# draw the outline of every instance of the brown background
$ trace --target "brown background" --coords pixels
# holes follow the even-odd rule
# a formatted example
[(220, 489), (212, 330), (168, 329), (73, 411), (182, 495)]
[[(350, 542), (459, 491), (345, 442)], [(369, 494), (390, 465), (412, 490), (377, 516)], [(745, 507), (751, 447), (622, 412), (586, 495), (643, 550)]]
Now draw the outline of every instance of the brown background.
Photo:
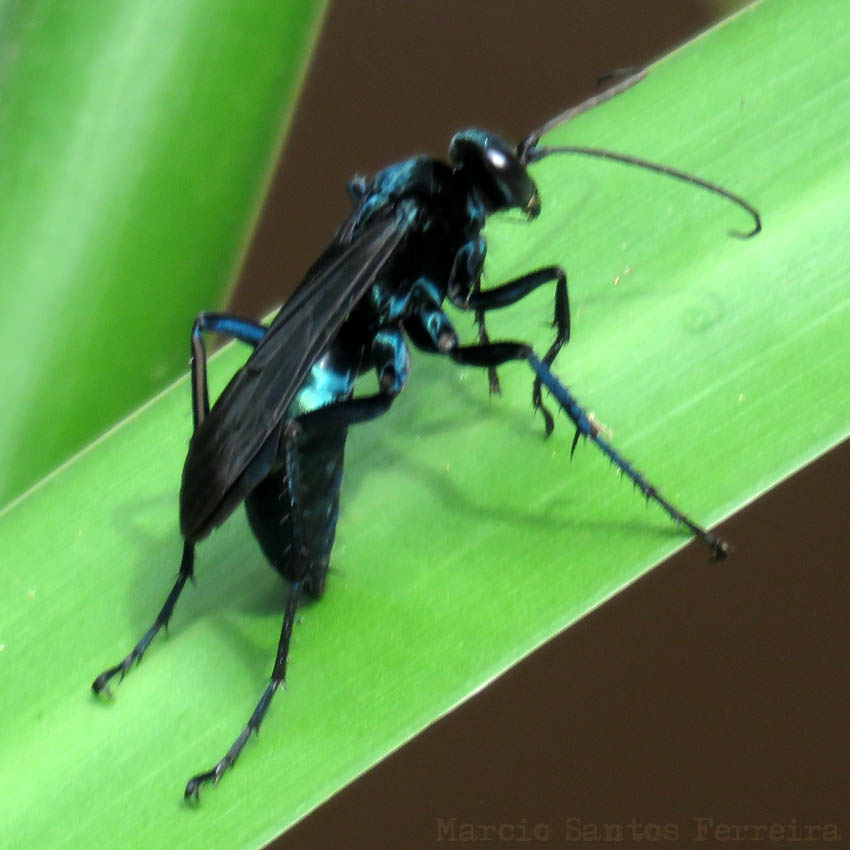
[[(708, 566), (700, 549), (690, 547), (582, 621), (328, 802), (275, 843), (275, 847), (436, 847), (437, 817), (495, 825), (544, 823), (553, 829), (549, 846), (563, 846), (566, 819), (625, 825), (625, 839), (608, 847), (653, 844), (630, 837), (629, 821), (675, 826), (679, 840), (661, 846), (692, 846), (698, 816), (734, 824), (840, 823), (839, 843), (804, 842), (793, 846), (850, 846), (847, 720), (850, 716), (848, 586), (850, 444), (843, 445), (726, 523), (721, 531), (736, 547), (726, 565)], [(418, 151), (442, 155), (453, 130), (481, 125), (515, 139), (594, 90), (595, 78), (617, 67), (643, 64), (711, 23), (712, 3), (665, 0), (517, 3), (506, 0), (344, 1), (332, 6), (284, 157), (231, 307), (258, 316), (289, 292), (349, 208), (344, 180)], [(722, 846), (784, 846), (766, 841), (735, 841)], [(490, 846), (535, 846), (533, 842), (493, 841)], [(601, 846), (589, 840), (566, 846)], [(616, 149), (617, 138), (598, 141)], [(717, 838), (693, 846), (718, 846)]]

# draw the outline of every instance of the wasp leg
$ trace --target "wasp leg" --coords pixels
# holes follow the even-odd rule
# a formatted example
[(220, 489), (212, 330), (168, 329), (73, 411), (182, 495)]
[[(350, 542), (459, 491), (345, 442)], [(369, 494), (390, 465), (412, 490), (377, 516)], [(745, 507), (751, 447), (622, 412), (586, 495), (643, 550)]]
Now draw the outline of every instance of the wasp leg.
[[(191, 339), (192, 347), (192, 394), (194, 427), (198, 427), (209, 411), (206, 370), (206, 354), (201, 331), (210, 331), (228, 335), (255, 346), (267, 331), (260, 323), (228, 314), (218, 313), (200, 313), (193, 323)], [(167, 627), (178, 599), (188, 579), (193, 579), (194, 551), (194, 541), (185, 540), (180, 568), (177, 579), (153, 624), (145, 633), (130, 653), (118, 664), (109, 668), (96, 677), (92, 684), (93, 693), (109, 692), (108, 683), (118, 673), (122, 680), (132, 666), (140, 661), (152, 640), (161, 629)]]
[[(482, 346), (491, 344), (483, 324), (484, 312), (513, 305), (524, 298), (538, 287), (554, 281), (556, 285), (553, 324), (556, 330), (556, 338), (544, 356), (543, 361), (547, 366), (551, 366), (560, 349), (570, 340), (570, 313), (566, 274), (560, 266), (549, 266), (524, 275), (514, 280), (489, 290), (475, 290), (469, 300), (469, 308), (476, 310), (476, 321), (481, 316), (479, 323), (479, 339)], [(534, 380), (532, 400), (534, 409), (540, 410), (544, 418), (546, 435), (550, 435), (554, 427), (553, 417), (542, 401), (541, 379), (538, 375)], [(491, 366), (487, 368), (492, 377), (495, 373), (495, 367)]]
[(223, 757), (212, 769), (195, 775), (187, 783), (184, 794), (186, 799), (199, 798), (199, 789), (203, 783), (211, 781), (217, 784), (224, 772), (235, 763), (252, 732), (257, 735), (275, 692), (284, 684), (291, 636), (304, 579), (308, 575), (310, 566), (305, 545), (303, 520), (300, 507), (301, 478), (298, 456), (297, 439), (302, 429), (296, 420), (290, 420), (284, 427), (283, 437), (286, 475), (288, 486), (291, 516), (292, 550), (299, 564), (295, 571), (298, 577), (292, 582), (271, 678), (247, 724)]
[[(486, 345), (490, 343), (490, 339), (487, 331), (486, 324), (485, 309), (478, 306), (475, 310), (474, 320), (478, 329), (478, 340), (479, 344)], [(496, 367), (489, 367), (488, 372), (489, 390), (491, 395), (501, 395), (501, 388)], [(471, 301), (482, 294), (480, 275), (476, 280), (473, 287)]]
[(302, 585), (301, 581), (295, 581), (291, 586), (271, 679), (245, 727), (223, 757), (211, 770), (197, 774), (188, 781), (184, 793), (186, 799), (199, 798), (199, 789), (203, 783), (211, 781), (217, 784), (224, 772), (235, 763), (252, 732), (257, 734), (273, 697), (276, 691), (284, 684), (290, 641)]
[(139, 662), (153, 639), (161, 628), (167, 628), (177, 601), (187, 580), (193, 578), (194, 548), (194, 543), (185, 540), (181, 563), (178, 577), (163, 606), (152, 625), (138, 642), (131, 652), (118, 664), (106, 670), (96, 677), (91, 686), (95, 694), (99, 694), (105, 690), (109, 695), (108, 682), (119, 672), (121, 680), (135, 663)]
[(209, 412), (210, 407), (208, 393), (206, 368), (207, 358), (202, 332), (213, 332), (229, 336), (256, 347), (268, 329), (261, 324), (232, 314), (209, 312), (201, 312), (195, 319), (191, 334), (191, 371), (194, 427), (197, 428)]
[(727, 544), (700, 526), (663, 497), (655, 487), (600, 434), (600, 430), (568, 389), (556, 378), (547, 364), (536, 356), (530, 346), (516, 342), (498, 342), (483, 346), (465, 346), (453, 345), (448, 335), (444, 340), (443, 351), (457, 363), (488, 368), (514, 360), (525, 360), (576, 426), (578, 437), (583, 436), (593, 441), (618, 469), (634, 483), (648, 501), (654, 501), (677, 523), (683, 524), (699, 539), (709, 547), (713, 560), (723, 559), (728, 551)]
[(186, 785), (185, 798), (198, 798), (201, 785), (210, 781), (217, 783), (226, 770), (235, 763), (252, 732), (257, 732), (264, 718), (274, 694), (284, 682), (290, 642), (299, 596), (310, 573), (304, 537), (304, 525), (300, 509), (300, 484), (301, 476), (298, 459), (297, 436), (307, 430), (345, 426), (375, 418), (387, 410), (403, 387), (409, 374), (409, 354), (399, 329), (388, 329), (377, 333), (371, 347), (379, 380), (380, 392), (370, 396), (342, 400), (303, 414), (285, 424), (283, 438), (292, 523), (292, 550), (303, 562), (296, 572), (299, 578), (292, 583), (271, 679), (246, 725), (222, 759), (211, 769), (193, 776)]

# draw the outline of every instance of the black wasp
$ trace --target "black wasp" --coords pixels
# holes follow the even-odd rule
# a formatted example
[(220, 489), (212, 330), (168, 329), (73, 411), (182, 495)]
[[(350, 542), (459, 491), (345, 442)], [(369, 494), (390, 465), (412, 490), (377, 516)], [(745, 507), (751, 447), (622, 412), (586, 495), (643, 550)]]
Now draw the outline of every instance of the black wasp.
[[(183, 471), (179, 513), (184, 546), (178, 578), (152, 626), (122, 662), (98, 675), (92, 686), (96, 694), (104, 691), (113, 675), (124, 674), (141, 658), (157, 632), (168, 623), (185, 582), (193, 576), (194, 547), (245, 501), (251, 527), (266, 557), (291, 586), (271, 679), (242, 732), (216, 766), (189, 779), (185, 797), (196, 797), (203, 782), (216, 781), (236, 761), (252, 731), (257, 732), (273, 696), (284, 680), (291, 633), (301, 593), (319, 598), (324, 588), (337, 520), (347, 427), (385, 414), (404, 386), (410, 373), (406, 338), (423, 351), (445, 355), (457, 364), (487, 368), (492, 390), (498, 390), (497, 367), (510, 361), (525, 361), (534, 373), (532, 402), (543, 415), (547, 435), (553, 428), (553, 416), (541, 400), (544, 386), (577, 428), (573, 448), (581, 436), (591, 439), (644, 495), (708, 546), (713, 558), (723, 558), (727, 546), (663, 498), (652, 484), (613, 448), (567, 388), (555, 376), (550, 367), (571, 333), (566, 274), (560, 266), (545, 266), (492, 289), (480, 289), (487, 242), (482, 233), (488, 214), (517, 209), (532, 221), (540, 212), (540, 198), (526, 166), (553, 153), (581, 153), (618, 160), (663, 172), (719, 193), (746, 208), (756, 222), (748, 237), (760, 231), (759, 213), (742, 199), (716, 185), (668, 167), (598, 149), (539, 146), (542, 133), (635, 83), (633, 77), (549, 122), (513, 149), (495, 134), (469, 129), (453, 136), (449, 163), (422, 155), (388, 167), (370, 179), (359, 177), (348, 183), (354, 209), (269, 327), (225, 313), (201, 313), (191, 331), (194, 429)], [(486, 312), (515, 304), (539, 286), (554, 284), (554, 341), (541, 359), (525, 342), (489, 340), (485, 324)], [(207, 388), (204, 330), (228, 335), (254, 347), (251, 355), (210, 409)], [(478, 326), (478, 343), (464, 346), (442, 307), (447, 298), (454, 307), (473, 313)], [(378, 392), (354, 397), (354, 379), (370, 369), (377, 374)]]

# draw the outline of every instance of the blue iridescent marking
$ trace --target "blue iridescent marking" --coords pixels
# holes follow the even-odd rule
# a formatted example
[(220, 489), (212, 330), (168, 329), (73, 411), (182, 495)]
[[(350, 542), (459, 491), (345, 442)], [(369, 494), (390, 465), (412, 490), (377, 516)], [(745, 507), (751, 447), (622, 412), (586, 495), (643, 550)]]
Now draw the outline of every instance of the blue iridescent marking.
[(198, 334), (202, 330), (207, 330), (231, 336), (247, 343), (256, 344), (260, 342), (265, 335), (266, 329), (249, 322), (245, 322), (232, 317), (220, 317), (213, 319), (208, 319), (203, 326), (197, 329)]
[(314, 363), (308, 376), (292, 403), (290, 409), (291, 415), (295, 416), (315, 410), (331, 403), (348, 397), (352, 389), (354, 381), (353, 372), (341, 372), (334, 369), (329, 362), (330, 358), (328, 353)]

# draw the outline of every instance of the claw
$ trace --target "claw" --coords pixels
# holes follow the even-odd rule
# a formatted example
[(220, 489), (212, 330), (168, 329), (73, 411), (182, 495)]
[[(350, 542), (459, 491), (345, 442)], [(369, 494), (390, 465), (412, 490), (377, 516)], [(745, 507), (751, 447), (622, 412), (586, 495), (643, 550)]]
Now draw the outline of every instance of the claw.
[[(91, 687), (94, 694), (99, 696), (103, 693), (111, 699), (114, 698), (112, 692), (108, 686), (109, 681), (113, 678), (115, 674), (123, 670), (124, 662), (122, 664), (109, 668), (97, 676), (92, 683)], [(121, 678), (123, 679), (123, 671)]]
[(549, 437), (552, 433), (554, 429), (554, 419), (549, 411), (545, 406), (541, 405), (540, 409), (544, 417), (545, 423), (545, 437)]
[(193, 777), (187, 784), (184, 793), (184, 799), (198, 803), (200, 802), (199, 793), (199, 788), (202, 780), (198, 777)]
[(502, 393), (500, 383), (496, 369), (490, 369), (488, 374), (489, 378), (489, 391), (491, 395), (496, 395), (501, 396)]
[(711, 536), (708, 542), (711, 549), (711, 561), (716, 562), (721, 561), (725, 559), (729, 551), (729, 546), (727, 542), (721, 539)]
[(114, 695), (108, 686), (109, 676), (105, 673), (98, 676), (93, 682), (91, 686), (93, 693), (97, 696), (105, 695), (108, 699), (114, 699)]

